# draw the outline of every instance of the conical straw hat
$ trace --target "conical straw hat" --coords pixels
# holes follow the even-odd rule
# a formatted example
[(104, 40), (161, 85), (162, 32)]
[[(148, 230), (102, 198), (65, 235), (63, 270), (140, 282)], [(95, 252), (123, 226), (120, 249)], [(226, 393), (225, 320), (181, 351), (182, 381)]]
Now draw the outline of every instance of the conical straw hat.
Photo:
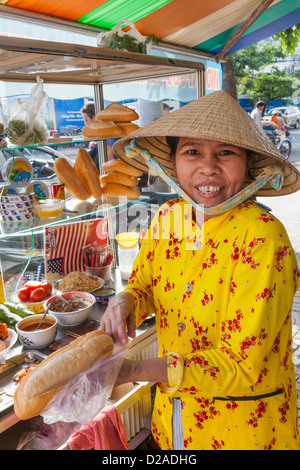
[(282, 156), (278, 149), (242, 108), (237, 101), (224, 91), (217, 91), (196, 100), (171, 113), (170, 113), (126, 136), (117, 141), (114, 145), (114, 151), (118, 157), (130, 165), (144, 172), (148, 173), (148, 167), (143, 157), (139, 156), (132, 159), (126, 156), (125, 147), (132, 139), (136, 139), (141, 147), (148, 149), (153, 157), (163, 165), (168, 174), (178, 181), (174, 171), (174, 161), (170, 154), (170, 149), (166, 141), (166, 136), (183, 137), (192, 137), (223, 142), (253, 151), (253, 165), (250, 170), (251, 176), (256, 177), (267, 166), (271, 164), (280, 164), (283, 170), (284, 180), (281, 190), (276, 190), (268, 183), (255, 194), (261, 196), (274, 196), (292, 193), (300, 189), (300, 173), (291, 163)]

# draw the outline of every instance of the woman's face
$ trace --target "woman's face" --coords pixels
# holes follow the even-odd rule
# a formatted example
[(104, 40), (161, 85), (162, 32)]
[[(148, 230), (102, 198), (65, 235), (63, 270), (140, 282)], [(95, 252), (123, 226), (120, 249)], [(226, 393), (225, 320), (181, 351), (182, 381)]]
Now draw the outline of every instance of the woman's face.
[(186, 137), (179, 139), (175, 157), (175, 164), (177, 176), (181, 187), (194, 201), (207, 207), (215, 206), (227, 200), (241, 190), (244, 185), (245, 180), (248, 170), (248, 164), (246, 150), (235, 146), (219, 142), (207, 140)]

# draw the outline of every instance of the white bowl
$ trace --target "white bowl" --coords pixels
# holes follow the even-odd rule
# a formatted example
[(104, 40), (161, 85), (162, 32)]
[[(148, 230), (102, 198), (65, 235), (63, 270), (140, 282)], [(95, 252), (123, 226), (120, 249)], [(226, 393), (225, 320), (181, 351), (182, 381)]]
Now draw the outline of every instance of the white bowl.
[(70, 312), (57, 312), (51, 309), (51, 303), (54, 307), (54, 304), (61, 301), (58, 297), (54, 295), (44, 302), (44, 306), (45, 310), (49, 304), (50, 306), (48, 312), (55, 317), (60, 325), (69, 327), (78, 325), (85, 321), (89, 316), (93, 306), (95, 302), (95, 298), (91, 293), (75, 291), (73, 292), (62, 293), (61, 296), (67, 300), (79, 300), (83, 302), (87, 305), (85, 308), (80, 309)]
[(16, 324), (16, 330), (18, 334), (19, 339), (26, 347), (36, 349), (40, 349), (45, 347), (52, 343), (55, 338), (57, 330), (57, 319), (52, 315), (47, 314), (43, 323), (51, 323), (50, 327), (46, 329), (40, 329), (37, 331), (25, 331), (21, 328), (27, 327), (34, 324), (37, 327), (40, 321), (44, 314), (35, 314), (25, 318), (20, 321)]

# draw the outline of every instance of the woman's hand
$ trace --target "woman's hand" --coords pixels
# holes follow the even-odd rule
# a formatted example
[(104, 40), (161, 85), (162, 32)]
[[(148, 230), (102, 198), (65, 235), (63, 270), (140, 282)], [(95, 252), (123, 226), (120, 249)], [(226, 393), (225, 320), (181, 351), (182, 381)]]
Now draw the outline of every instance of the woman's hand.
[(135, 296), (129, 292), (122, 292), (110, 299), (108, 306), (101, 320), (100, 329), (111, 335), (116, 343), (119, 340), (122, 344), (126, 344), (128, 340), (128, 336), (134, 339), (135, 335)]

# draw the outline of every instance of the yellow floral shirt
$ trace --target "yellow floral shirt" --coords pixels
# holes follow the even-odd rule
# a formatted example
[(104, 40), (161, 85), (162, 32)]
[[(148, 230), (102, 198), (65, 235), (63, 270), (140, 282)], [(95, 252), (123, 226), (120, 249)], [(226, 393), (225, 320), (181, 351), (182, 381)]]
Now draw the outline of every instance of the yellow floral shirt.
[[(191, 215), (192, 207), (180, 198), (164, 204), (156, 214), (135, 261), (132, 274), (127, 287), (137, 298), (137, 326), (149, 315), (155, 311), (160, 357), (172, 352), (180, 353), (184, 361), (183, 379), (179, 389), (171, 394), (166, 392), (162, 386), (157, 387), (152, 422), (152, 433), (161, 449), (173, 449), (172, 414), (174, 397), (180, 398), (184, 449), (299, 449), (295, 376), (292, 351), (291, 313), (293, 298), (300, 284), (300, 277), (294, 252), (284, 227), (274, 216), (266, 212), (250, 199), (235, 208), (204, 223), (201, 230), (193, 221), (192, 230), (186, 228), (186, 221)], [(177, 217), (181, 210), (183, 217)]]

